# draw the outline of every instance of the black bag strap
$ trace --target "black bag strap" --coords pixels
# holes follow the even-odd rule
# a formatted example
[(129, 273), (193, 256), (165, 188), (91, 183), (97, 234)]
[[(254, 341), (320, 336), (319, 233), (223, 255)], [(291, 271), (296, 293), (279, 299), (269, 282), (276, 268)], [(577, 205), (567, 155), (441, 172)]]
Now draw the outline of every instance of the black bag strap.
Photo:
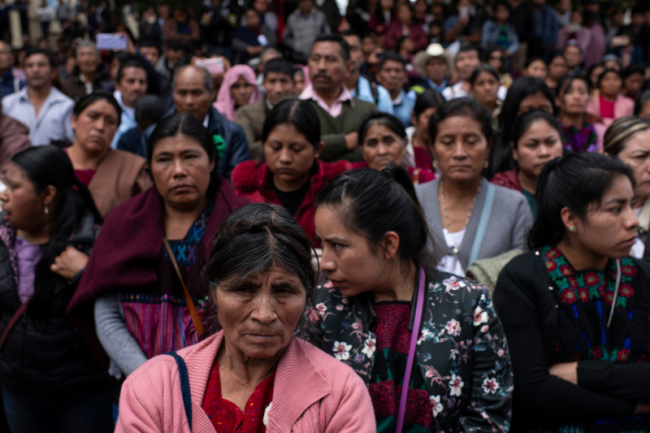
[(187, 367), (184, 360), (177, 353), (173, 352), (169, 352), (165, 354), (172, 356), (176, 361), (179, 373), (182, 394), (184, 407), (190, 431), (192, 431), (192, 407), (190, 386), (189, 381)]

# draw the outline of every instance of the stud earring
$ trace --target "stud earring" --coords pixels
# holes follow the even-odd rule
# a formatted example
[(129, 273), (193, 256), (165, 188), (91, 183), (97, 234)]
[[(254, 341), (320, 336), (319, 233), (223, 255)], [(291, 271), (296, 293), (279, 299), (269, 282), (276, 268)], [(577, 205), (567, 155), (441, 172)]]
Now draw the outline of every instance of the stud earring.
[(47, 206), (45, 206), (44, 211), (46, 215), (49, 214), (49, 210)]
[(484, 168), (488, 168), (489, 166), (489, 162), (487, 159), (484, 164)]
[(577, 226), (573, 225), (571, 226), (570, 227), (570, 231), (574, 232), (576, 231), (576, 227)]

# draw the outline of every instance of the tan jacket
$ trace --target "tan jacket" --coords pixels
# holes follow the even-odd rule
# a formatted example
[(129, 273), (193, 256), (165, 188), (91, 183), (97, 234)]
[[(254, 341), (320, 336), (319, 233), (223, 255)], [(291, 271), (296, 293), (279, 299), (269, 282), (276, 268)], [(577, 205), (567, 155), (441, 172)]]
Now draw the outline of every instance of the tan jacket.
[(29, 128), (18, 120), (0, 113), (0, 181), (5, 182), (5, 172), (13, 156), (21, 151), (31, 147), (31, 143), (29, 137)]
[(101, 161), (89, 185), (89, 189), (99, 212), (104, 218), (119, 205), (127, 200), (152, 186), (153, 182), (146, 170), (146, 159), (131, 153), (114, 149), (110, 149), (106, 156)]
[(238, 109), (236, 113), (236, 118), (235, 122), (244, 128), (252, 158), (257, 161), (262, 161), (265, 159), (263, 150), (262, 135), (263, 126), (266, 116), (270, 112), (266, 102), (266, 97), (252, 104), (245, 105)]

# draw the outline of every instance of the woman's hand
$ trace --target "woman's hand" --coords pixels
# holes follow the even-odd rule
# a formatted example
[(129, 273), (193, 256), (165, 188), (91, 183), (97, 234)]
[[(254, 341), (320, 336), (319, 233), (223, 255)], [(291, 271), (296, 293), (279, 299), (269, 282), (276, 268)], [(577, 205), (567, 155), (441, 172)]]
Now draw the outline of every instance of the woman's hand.
[(551, 366), (549, 370), (550, 374), (556, 376), (573, 384), (576, 385), (578, 384), (577, 370), (578, 362), (570, 362), (568, 363), (559, 363)]
[(55, 261), (51, 266), (51, 271), (68, 280), (74, 277), (77, 273), (85, 268), (88, 261), (88, 256), (70, 245), (55, 259)]

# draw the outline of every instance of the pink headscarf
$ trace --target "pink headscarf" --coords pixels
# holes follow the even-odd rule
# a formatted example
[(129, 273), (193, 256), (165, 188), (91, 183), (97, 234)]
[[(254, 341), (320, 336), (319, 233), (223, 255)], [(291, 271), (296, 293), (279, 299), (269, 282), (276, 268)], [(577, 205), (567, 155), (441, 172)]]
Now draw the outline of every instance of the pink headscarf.
[(250, 104), (262, 99), (262, 95), (258, 87), (255, 73), (252, 68), (247, 65), (236, 65), (229, 69), (225, 75), (224, 80), (220, 88), (214, 107), (230, 121), (235, 121), (235, 101), (231, 94), (231, 88), (238, 80), (241, 75), (247, 82), (253, 86), (253, 91), (248, 102)]
[(311, 83), (309, 74), (309, 70), (308, 66), (299, 64), (295, 64), (293, 69), (301, 69), (305, 78), (305, 87), (307, 87)]

